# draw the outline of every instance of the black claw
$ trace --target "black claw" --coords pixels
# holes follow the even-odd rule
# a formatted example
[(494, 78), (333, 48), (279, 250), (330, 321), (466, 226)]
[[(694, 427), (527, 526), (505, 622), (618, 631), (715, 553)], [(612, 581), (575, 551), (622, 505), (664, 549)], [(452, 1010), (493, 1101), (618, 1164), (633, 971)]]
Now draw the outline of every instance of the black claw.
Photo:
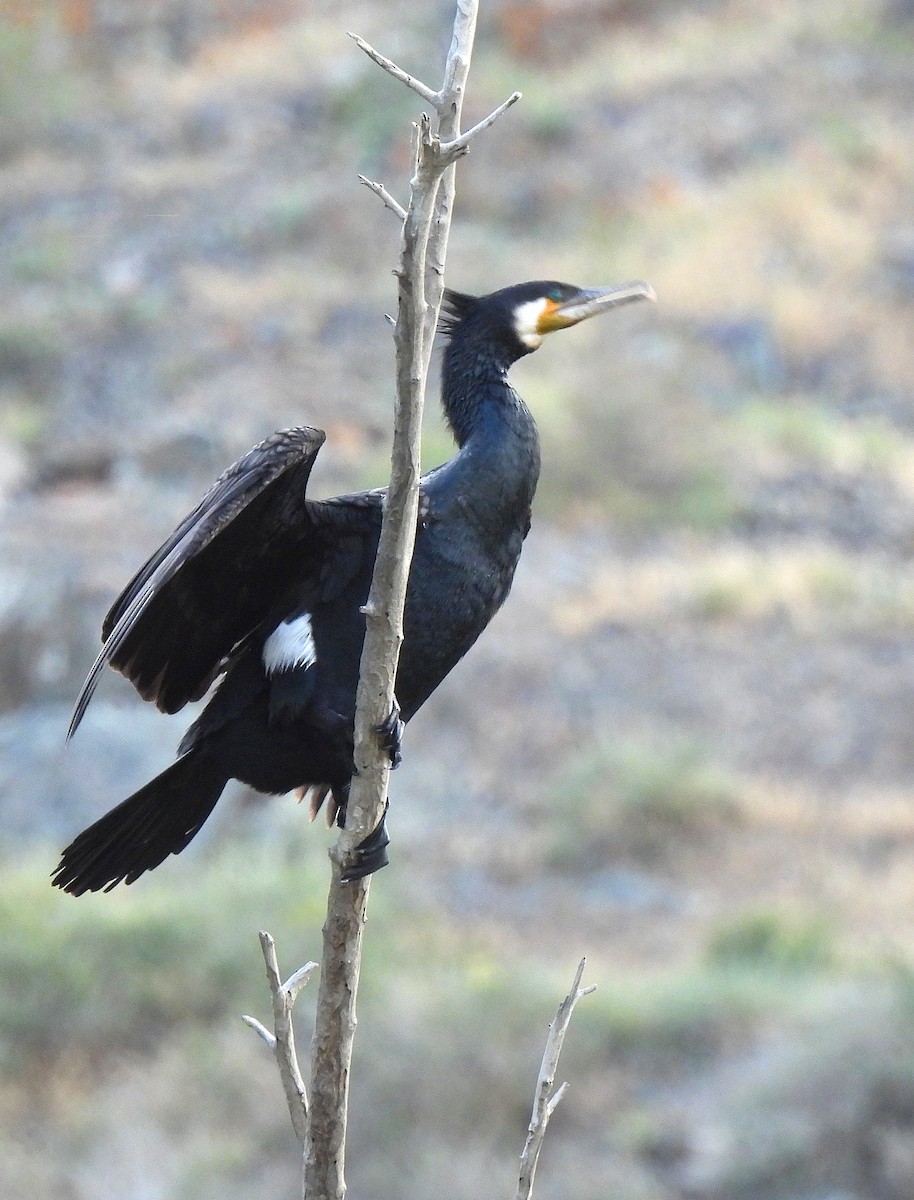
[(351, 784), (351, 780), (345, 783), (339, 790), (333, 789), (332, 795), (336, 808), (335, 824), (341, 829), (345, 827), (350, 790)]
[(390, 803), (386, 803), (383, 815), (375, 828), (353, 851), (353, 862), (343, 870), (340, 877), (343, 883), (349, 883), (367, 876), (389, 864), (387, 850), (390, 840), (386, 827), (386, 816)]
[(396, 769), (402, 760), (401, 747), (402, 737), (405, 725), (401, 718), (399, 704), (394, 696), (390, 713), (381, 724), (375, 727), (383, 749), (388, 753), (392, 769)]

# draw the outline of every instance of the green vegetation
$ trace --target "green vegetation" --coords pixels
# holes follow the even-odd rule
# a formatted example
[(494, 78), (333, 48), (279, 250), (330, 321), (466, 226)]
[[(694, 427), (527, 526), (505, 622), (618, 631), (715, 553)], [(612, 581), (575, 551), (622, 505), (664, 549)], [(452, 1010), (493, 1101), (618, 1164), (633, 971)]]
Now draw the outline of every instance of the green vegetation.
[(22, 446), (31, 447), (37, 444), (44, 435), (49, 417), (46, 407), (37, 399), (24, 391), (3, 388), (0, 392), (0, 433)]
[(822, 917), (789, 917), (771, 909), (748, 913), (724, 925), (711, 935), (708, 948), (709, 961), (713, 966), (721, 968), (756, 968), (762, 970), (793, 972), (816, 972), (835, 967), (834, 931)]
[[(231, 1023), (241, 1011), (263, 1012), (266, 1000), (255, 930), (266, 925), (276, 937), (283, 969), (290, 972), (305, 943), (313, 948), (323, 917), (325, 875), (322, 852), (312, 844), (304, 856), (299, 845), (281, 851), (272, 838), (267, 846), (223, 850), (184, 858), (180, 867), (105, 896), (65, 897), (48, 888), (42, 860), (6, 865), (0, 889), (0, 915), (5, 933), (0, 949), (0, 971), (6, 983), (0, 1003), (4, 1069), (25, 1071), (34, 1060), (76, 1055), (89, 1061), (128, 1049), (152, 1054), (161, 1040)], [(390, 877), (374, 898), (361, 1004), (399, 1042), (406, 1038), (425, 1053), (450, 1058), (456, 1044), (473, 1042), (483, 1012), (496, 1041), (526, 1043), (567, 985), (559, 964), (545, 972), (525, 967), (520, 957), (509, 958), (484, 936), (458, 927), (436, 907), (417, 907)], [(832, 962), (827, 933), (818, 923), (794, 925), (761, 913), (714, 934), (707, 964), (681, 973), (652, 973), (615, 979), (580, 1010), (579, 1053), (649, 1050), (698, 1044), (717, 1026), (759, 1015), (778, 999), (788, 977), (800, 969), (822, 969)], [(671, 781), (668, 764), (650, 780), (629, 778), (629, 802), (694, 824), (694, 805), (730, 808), (733, 800), (703, 767), (686, 766), (686, 781)], [(307, 991), (302, 998), (303, 1021), (310, 1008)], [(448, 1045), (441, 1041), (440, 1028), (448, 1029)]]
[(808, 397), (792, 397), (780, 400), (754, 399), (740, 406), (733, 418), (734, 433), (742, 441), (748, 440), (759, 455), (777, 453), (844, 473), (871, 471), (886, 473), (906, 467), (912, 456), (911, 441), (882, 418), (875, 417), (851, 419)]
[(594, 869), (622, 855), (651, 860), (669, 853), (678, 840), (704, 836), (717, 827), (737, 819), (739, 811), (739, 784), (725, 771), (711, 763), (700, 746), (681, 739), (654, 739), (600, 743), (574, 755), (564, 764), (548, 791), (545, 806), (550, 827), (548, 861), (562, 870)]
[(78, 76), (59, 68), (43, 48), (40, 28), (15, 25), (0, 17), (0, 160), (51, 135), (57, 122), (73, 109), (78, 89)]
[[(3, 1060), (8, 1067), (23, 1068), (37, 1055), (55, 1056), (69, 1049), (92, 1058), (106, 1048), (147, 1048), (164, 1030), (227, 1019), (243, 994), (250, 993), (253, 1003), (257, 979), (257, 943), (245, 944), (240, 933), (246, 922), (256, 931), (257, 915), (273, 895), (276, 873), (257, 869), (257, 857), (225, 855), (218, 871), (204, 866), (199, 876), (192, 870), (109, 896), (86, 896), (77, 903), (51, 893), (39, 862), (4, 871), (0, 916), (5, 933), (0, 950), (0, 972), (7, 983), (0, 997), (0, 1027), (4, 1037)], [(286, 929), (301, 922), (320, 924), (320, 901), (316, 871), (295, 866), (300, 888), (288, 890), (289, 900), (275, 914)]]
[(914, 621), (914, 574), (906, 567), (888, 563), (882, 554), (843, 552), (802, 543), (775, 556), (738, 549), (722, 550), (716, 557), (708, 556), (684, 584), (680, 598), (690, 616), (709, 621), (765, 622), (774, 619), (789, 621), (795, 632), (815, 637), (836, 630), (868, 630), (872, 632), (909, 629)]
[[(229, 849), (183, 859), (180, 869), (105, 896), (65, 897), (48, 888), (41, 860), (5, 865), (0, 890), (0, 915), (5, 933), (0, 949), (0, 971), (6, 983), (0, 1002), (4, 1070), (27, 1073), (38, 1060), (51, 1064), (62, 1058), (90, 1063), (127, 1051), (156, 1055), (159, 1044), (230, 1026), (243, 1010), (263, 1014), (267, 1000), (256, 939), (256, 928), (267, 925), (276, 937), (283, 969), (290, 972), (304, 943), (313, 949), (323, 917), (325, 875), (322, 854), (289, 849), (284, 856), (274, 843), (251, 850)], [(361, 1002), (370, 1018), (365, 1033), (370, 1049), (393, 1069), (401, 1051), (427, 1059), (411, 1069), (427, 1071), (430, 1057), (446, 1072), (459, 1049), (469, 1053), (483, 1019), (493, 1039), (475, 1047), (477, 1073), (489, 1058), (506, 1070), (500, 1046), (521, 1045), (521, 1059), (509, 1074), (518, 1087), (527, 1067), (522, 1048), (534, 1049), (543, 1016), (549, 1014), (568, 983), (558, 968), (530, 969), (518, 955), (508, 959), (487, 937), (454, 926), (444, 913), (409, 902), (392, 877), (374, 899)], [(711, 944), (709, 965), (678, 973), (641, 974), (612, 980), (580, 1009), (574, 1053), (580, 1060), (617, 1053), (695, 1052), (734, 1022), (741, 1025), (784, 1001), (784, 990), (797, 967), (826, 965), (818, 926), (796, 931), (765, 918), (719, 933)], [(642, 803), (672, 805), (678, 819), (693, 799), (641, 782)], [(307, 991), (300, 1005), (304, 1024), (311, 1007)], [(686, 792), (693, 798), (699, 786), (694, 776)], [(715, 804), (731, 802), (712, 789)]]
[(49, 325), (41, 321), (9, 320), (0, 325), (0, 378), (32, 391), (40, 391), (48, 388), (60, 366), (60, 347), (55, 344)]
[[(545, 466), (537, 497), (537, 510), (545, 515), (602, 520), (623, 531), (644, 533), (669, 526), (702, 530), (722, 529), (734, 516), (739, 506), (722, 457), (728, 446), (710, 427), (712, 413), (696, 399), (687, 398), (675, 412), (652, 413), (627, 375), (627, 363), (613, 367), (615, 377), (598, 387), (575, 372), (575, 365), (590, 353), (586, 346), (568, 361), (551, 354), (521, 387), (542, 431)], [(682, 380), (670, 379), (670, 389), (682, 387)]]
[[(93, 1094), (93, 1121), (108, 1129), (143, 1127), (143, 1144), (169, 1145), (168, 1170), (177, 1196), (243, 1195), (270, 1170), (295, 1172), (285, 1111), (270, 1057), (237, 1018), (246, 1011), (267, 1019), (268, 1004), (255, 930), (266, 925), (277, 938), (282, 969), (288, 972), (316, 946), (323, 917), (324, 854), (282, 822), (267, 844), (193, 852), (172, 870), (106, 896), (73, 899), (50, 891), (43, 874), (48, 860), (7, 862), (0, 878), (3, 1055), (0, 1115), (10, 1117), (14, 1096), (49, 1097), (52, 1079), (75, 1096)], [(660, 1153), (671, 1131), (660, 1105), (622, 1092), (606, 1108), (602, 1080), (631, 1072), (675, 1087), (683, 1075), (707, 1070), (723, 1053), (750, 1046), (773, 1019), (786, 1030), (791, 1065), (733, 1095), (726, 1118), (735, 1138), (746, 1123), (769, 1120), (790, 1099), (789, 1082), (801, 1068), (851, 1099), (847, 1120), (884, 1080), (914, 1079), (909, 1060), (891, 1050), (911, 1016), (909, 971), (896, 967), (862, 976), (842, 975), (834, 933), (822, 922), (759, 911), (720, 927), (709, 939), (706, 957), (680, 968), (619, 970), (602, 954), (591, 960), (587, 977), (599, 990), (579, 1005), (563, 1059), (563, 1074), (575, 1082), (562, 1111), (573, 1124), (595, 1121), (633, 1155)], [(373, 892), (360, 1003), (360, 1035), (353, 1082), (358, 1145), (368, 1138), (376, 1153), (354, 1158), (353, 1171), (376, 1172), (388, 1149), (412, 1141), (427, 1146), (431, 1164), (469, 1144), (501, 1149), (521, 1139), (545, 1025), (568, 984), (566, 953), (545, 966), (520, 945), (506, 951), (500, 933), (482, 931), (417, 898), (393, 872)], [(696, 827), (693, 805), (732, 808), (732, 794), (711, 781), (702, 757), (683, 751), (661, 766), (645, 750), (621, 755), (631, 804), (657, 806)], [(747, 1175), (764, 1180), (782, 1168), (783, 1142), (778, 1137), (742, 1161)], [(68, 1142), (89, 1136), (85, 1116), (62, 1098), (54, 1102), (66, 1133), (52, 1153), (65, 1155)], [(314, 995), (305, 990), (297, 1009), (305, 1047)], [(410, 1191), (401, 1167), (388, 1166), (389, 1183)], [(884, 1012), (878, 1026), (848, 1014)], [(484, 1097), (485, 1133), (480, 1133), (480, 1097)]]
[(63, 283), (74, 267), (76, 252), (73, 236), (66, 229), (53, 227), (45, 230), (42, 235), (15, 248), (9, 258), (9, 267), (16, 279), (24, 283)]
[(402, 143), (410, 122), (415, 119), (415, 106), (406, 90), (392, 85), (381, 103), (378, 97), (378, 81), (371, 67), (367, 67), (332, 91), (327, 116), (328, 125), (343, 135), (351, 138), (359, 153), (367, 158), (376, 167), (385, 160), (394, 143)]

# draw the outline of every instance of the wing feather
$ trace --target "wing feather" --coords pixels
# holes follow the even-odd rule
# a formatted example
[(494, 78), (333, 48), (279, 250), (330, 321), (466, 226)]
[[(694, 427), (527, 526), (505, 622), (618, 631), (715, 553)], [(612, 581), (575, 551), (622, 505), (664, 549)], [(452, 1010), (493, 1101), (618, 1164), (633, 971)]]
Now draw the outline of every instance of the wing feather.
[(153, 700), (163, 711), (174, 712), (206, 691), (235, 646), (265, 617), (288, 577), (310, 553), (319, 559), (322, 538), (314, 533), (305, 496), (308, 478), (325, 435), (321, 430), (304, 427), (277, 432), (253, 448), (221, 475), (200, 503), (149, 558), (114, 603), (103, 624), (104, 645), (88, 674), (75, 706), (67, 737), (75, 733), (107, 663), (124, 674), (145, 699)]

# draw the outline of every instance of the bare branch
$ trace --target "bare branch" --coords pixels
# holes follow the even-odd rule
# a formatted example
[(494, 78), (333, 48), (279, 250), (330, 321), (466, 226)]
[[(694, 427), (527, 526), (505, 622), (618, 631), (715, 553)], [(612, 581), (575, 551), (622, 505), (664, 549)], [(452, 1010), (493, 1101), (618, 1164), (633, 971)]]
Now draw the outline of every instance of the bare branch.
[(448, 54), (445, 67), (444, 80), (441, 91), (442, 103), (439, 111), (444, 115), (445, 99), (456, 101), (455, 119), (459, 125), (460, 109), (467, 79), (475, 36), (478, 8), (478, 0), (457, 0), (452, 42)]
[(461, 110), (474, 37), (478, 0), (458, 0), (454, 31), (440, 94), (415, 80), (359, 38), (353, 39), (375, 62), (434, 107), (438, 128), (422, 113), (414, 135), (414, 170), (402, 228), (398, 283), (398, 316), (395, 329), (397, 388), (391, 473), (370, 593), (364, 609), (366, 621), (354, 726), (354, 773), (347, 808), (346, 826), (331, 851), (332, 869), (312, 1053), (308, 1137), (305, 1149), (305, 1197), (309, 1200), (342, 1200), (345, 1194), (345, 1143), (351, 1055), (356, 1022), (355, 1007), (369, 881), (341, 882), (341, 869), (353, 861), (353, 851), (379, 823), (385, 811), (390, 764), (375, 731), (391, 712), (398, 659), (403, 637), (403, 606), (417, 523), (422, 408), (435, 328), (443, 290), (444, 267), (454, 192), (454, 167), (440, 154), (440, 143), (459, 140)]
[(568, 1086), (567, 1082), (563, 1082), (548, 1102), (546, 1109), (547, 1117), (551, 1117), (554, 1111), (567, 1091)]
[(442, 143), (440, 147), (440, 154), (451, 157), (457, 157), (466, 152), (471, 141), (496, 122), (501, 115), (523, 97), (521, 92), (515, 91), (511, 96), (482, 120), (465, 133), (451, 141)]
[(362, 175), (358, 175), (359, 182), (361, 183), (376, 195), (384, 202), (385, 206), (389, 209), (403, 222), (406, 218), (406, 211), (399, 203), (384, 187), (380, 182), (373, 181)]
[(292, 974), (285, 985), (281, 982), (274, 940), (270, 934), (262, 931), (259, 935), (273, 1006), (274, 1033), (270, 1033), (259, 1021), (249, 1016), (241, 1018), (262, 1038), (272, 1051), (278, 1066), (294, 1131), (301, 1144), (305, 1145), (308, 1122), (308, 1101), (295, 1050), (294, 1033), (291, 1018), (292, 1009), (296, 996), (319, 964), (309, 963)]
[(596, 990), (595, 986), (579, 987), (587, 959), (581, 959), (571, 990), (559, 1006), (549, 1031), (535, 1090), (533, 1108), (525, 1144), (520, 1161), (520, 1171), (516, 1200), (530, 1200), (538, 1159), (544, 1140), (549, 1120), (568, 1087), (564, 1082), (550, 1097), (565, 1035), (575, 1006), (582, 997)]
[[(478, 0), (457, 0), (452, 41), (447, 58), (439, 108), (438, 138), (445, 143), (460, 137), (463, 100), (472, 56), (478, 10)], [(430, 357), (444, 285), (444, 272), (455, 191), (455, 168), (453, 162), (441, 178), (435, 198), (433, 219), (426, 254), (424, 292), (428, 307), (423, 330), (423, 352)]]
[(257, 1019), (247, 1015), (243, 1015), (241, 1019), (261, 1037), (272, 1052), (276, 1044), (276, 1037), (260, 1023)]
[(291, 975), (283, 986), (283, 991), (287, 994), (290, 1004), (294, 1003), (299, 993), (307, 983), (314, 972), (319, 969), (319, 964), (313, 961), (306, 964)]
[(379, 66), (403, 84), (415, 92), (423, 99), (437, 109), (441, 100), (440, 94), (409, 74), (375, 49), (358, 35), (352, 32), (348, 32), (348, 36), (354, 40), (361, 50)]

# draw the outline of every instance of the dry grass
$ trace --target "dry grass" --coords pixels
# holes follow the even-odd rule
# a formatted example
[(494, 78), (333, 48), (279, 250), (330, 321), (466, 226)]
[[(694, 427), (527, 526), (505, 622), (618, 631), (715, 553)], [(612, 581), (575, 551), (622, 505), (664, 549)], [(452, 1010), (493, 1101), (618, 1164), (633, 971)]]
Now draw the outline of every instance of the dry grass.
[(554, 614), (556, 626), (563, 634), (578, 635), (605, 623), (648, 625), (695, 621), (719, 621), (746, 625), (774, 621), (786, 622), (801, 636), (833, 635), (836, 631), (880, 633), (909, 630), (914, 624), (914, 570), (876, 554), (842, 552), (813, 542), (758, 549), (740, 542), (693, 538), (671, 539), (657, 553), (613, 558), (595, 571), (591, 586), (557, 603)]

